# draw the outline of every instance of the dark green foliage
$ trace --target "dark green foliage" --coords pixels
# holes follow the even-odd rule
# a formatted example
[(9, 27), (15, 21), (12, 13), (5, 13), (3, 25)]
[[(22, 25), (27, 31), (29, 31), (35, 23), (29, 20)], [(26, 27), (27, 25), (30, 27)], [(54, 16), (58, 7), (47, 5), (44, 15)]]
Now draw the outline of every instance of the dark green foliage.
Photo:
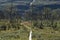
[(39, 23), (35, 22), (32, 24), (36, 27), (39, 25), (37, 24)]
[(39, 26), (40, 29), (43, 29), (43, 23), (41, 22)]
[(37, 21), (35, 22), (34, 22), (33, 26), (37, 28), (43, 29), (43, 23), (41, 21), (41, 23)]
[(4, 32), (7, 28), (7, 26), (3, 25), (1, 27), (0, 25), (0, 30), (4, 30)]
[(57, 27), (57, 22), (51, 27), (54, 29), (58, 28)]

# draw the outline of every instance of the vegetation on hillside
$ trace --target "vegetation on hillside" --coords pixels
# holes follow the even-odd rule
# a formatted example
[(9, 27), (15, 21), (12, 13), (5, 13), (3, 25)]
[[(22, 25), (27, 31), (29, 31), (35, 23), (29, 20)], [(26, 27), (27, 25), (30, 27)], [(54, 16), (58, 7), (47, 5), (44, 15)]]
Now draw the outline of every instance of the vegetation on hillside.
[[(44, 7), (42, 10), (36, 11), (34, 7), (31, 8), (30, 11), (25, 11), (23, 18), (25, 19), (22, 19), (22, 18), (17, 12), (18, 9), (13, 6), (13, 10), (12, 7), (8, 6), (5, 6), (0, 12), (0, 40), (28, 40), (30, 30), (32, 30), (33, 31), (32, 40), (60, 40), (60, 17), (59, 19), (60, 15), (60, 10), (58, 9), (53, 9), (53, 10), (50, 8)], [(32, 10), (32, 11), (31, 12), (31, 10)]]

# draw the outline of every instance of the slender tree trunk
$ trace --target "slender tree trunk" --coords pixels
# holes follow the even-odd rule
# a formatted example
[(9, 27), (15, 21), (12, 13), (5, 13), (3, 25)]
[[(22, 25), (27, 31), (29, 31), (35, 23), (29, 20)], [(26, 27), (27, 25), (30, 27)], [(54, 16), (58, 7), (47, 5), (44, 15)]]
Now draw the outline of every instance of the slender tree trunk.
[(32, 31), (30, 31), (29, 38), (29, 40), (32, 40)]

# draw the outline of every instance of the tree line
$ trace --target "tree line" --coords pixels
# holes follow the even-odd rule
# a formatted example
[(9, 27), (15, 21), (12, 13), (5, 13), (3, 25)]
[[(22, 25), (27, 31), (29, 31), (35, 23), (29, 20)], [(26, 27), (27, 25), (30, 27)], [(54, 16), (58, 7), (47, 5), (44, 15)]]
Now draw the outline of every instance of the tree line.
[[(42, 29), (43, 29), (43, 25), (44, 27), (43, 22), (44, 20), (48, 21), (48, 19), (51, 23), (52, 24), (47, 24), (47, 25), (52, 27), (55, 28), (57, 27), (57, 22), (54, 23), (55, 20), (60, 20), (60, 10), (56, 9), (57, 10), (53, 9), (47, 7), (45, 7), (41, 10), (36, 11), (35, 8), (31, 8), (29, 11), (25, 11), (24, 16), (23, 15), (24, 19), (22, 20), (26, 20), (29, 21), (27, 20), (36, 21), (36, 23), (35, 21), (33, 25), (38, 27)], [(13, 6), (14, 7), (8, 6), (6, 6), (3, 8), (2, 9), (0, 12), (0, 19), (9, 19), (12, 24), (14, 21), (15, 20), (19, 21), (17, 20), (22, 18), (21, 17), (18, 13), (17, 11), (18, 9), (17, 8)], [(38, 20), (42, 22), (38, 23)], [(12, 7), (12, 11), (11, 9)], [(47, 23), (48, 23), (48, 22), (47, 21)]]

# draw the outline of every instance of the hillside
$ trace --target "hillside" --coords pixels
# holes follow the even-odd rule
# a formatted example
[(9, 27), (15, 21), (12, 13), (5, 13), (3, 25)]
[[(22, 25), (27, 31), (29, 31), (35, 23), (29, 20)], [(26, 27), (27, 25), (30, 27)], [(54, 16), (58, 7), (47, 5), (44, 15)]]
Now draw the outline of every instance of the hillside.
[(31, 34), (32, 40), (60, 40), (60, 0), (0, 0), (0, 40), (29, 40), (30, 32), (31, 30), (32, 32)]

